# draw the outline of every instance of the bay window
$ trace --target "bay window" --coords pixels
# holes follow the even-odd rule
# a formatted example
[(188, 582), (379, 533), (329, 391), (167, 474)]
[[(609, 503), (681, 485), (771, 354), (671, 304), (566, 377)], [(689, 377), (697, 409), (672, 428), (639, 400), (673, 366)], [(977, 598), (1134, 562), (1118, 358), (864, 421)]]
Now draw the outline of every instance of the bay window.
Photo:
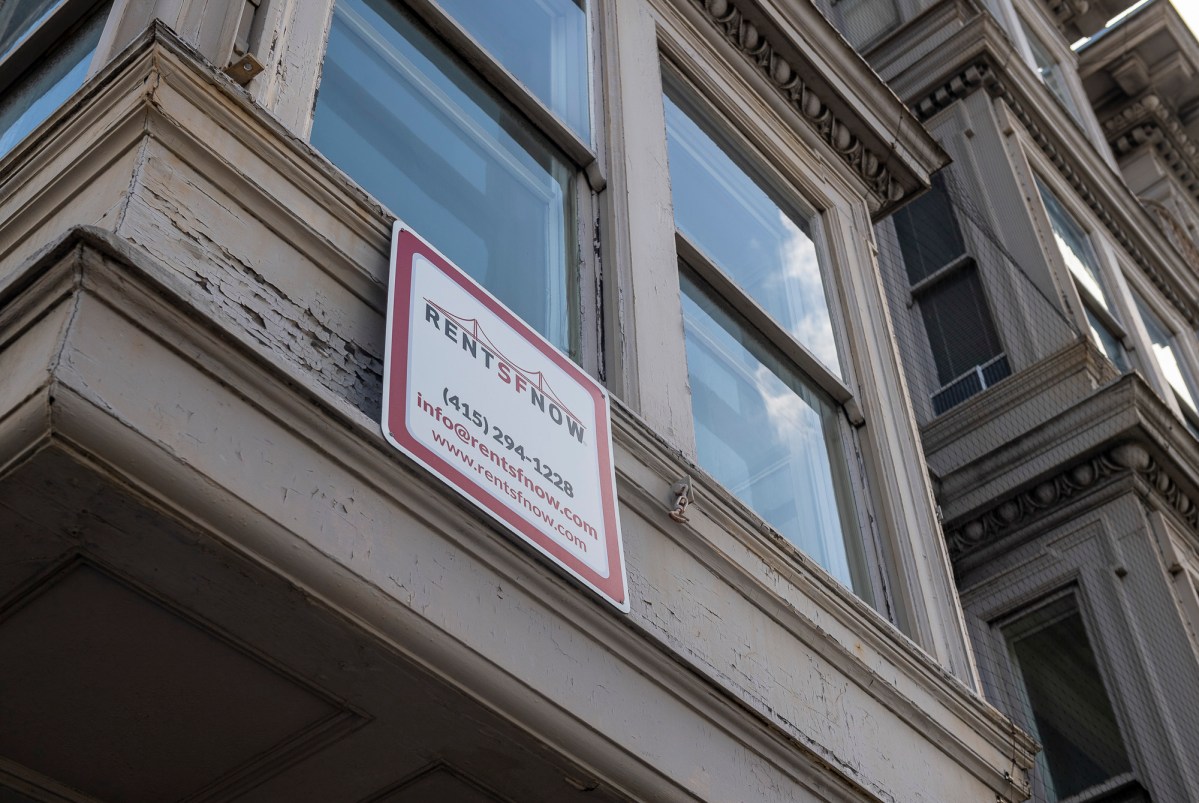
[[(419, 17), (393, 0), (336, 0), (312, 126), (311, 143), (397, 215), (561, 349), (577, 355), (577, 214), (580, 167), (558, 142), (491, 85), (478, 70), (460, 60)], [(538, 103), (587, 142), (590, 138), (586, 13), (572, 0), (494, 4), (451, 0), (439, 6), (496, 61), (485, 69), (515, 76), (526, 103)]]
[(685, 339), (698, 463), (762, 518), (845, 585), (867, 599), (871, 598), (847, 456), (849, 433), (841, 405), (851, 396), (846, 389), (813, 224), (819, 217), (807, 213), (720, 132), (686, 90), (669, 80), (664, 103), (670, 174), (680, 263)]
[[(335, 0), (311, 120), (311, 145), (561, 349), (582, 361), (609, 344), (617, 394), (629, 387), (631, 406), (661, 415), (651, 423), (691, 454), (699, 466), (781, 536), (775, 546), (788, 551), (784, 538), (845, 587), (923, 640), (920, 605), (892, 565), (924, 559), (906, 551), (924, 523), (922, 509), (888, 502), (910, 491), (905, 479), (896, 482), (888, 428), (899, 419), (882, 320), (882, 297), (840, 306), (839, 281), (872, 291), (878, 282), (868, 247), (869, 215), (862, 188), (850, 182), (818, 183), (794, 149), (770, 149), (804, 122), (738, 117), (755, 131), (738, 130), (703, 99), (719, 87), (698, 90), (682, 76), (692, 72), (667, 50), (665, 27), (657, 41), (669, 64), (663, 97), (653, 80), (618, 88), (623, 108), (650, 109), (662, 97), (665, 128), (622, 118), (599, 125), (589, 40), (599, 32), (614, 36), (629, 17), (594, 19), (592, 4), (574, 0), (516, 0), (500, 4), (458, 0)], [(607, 198), (594, 175), (610, 132), (614, 181), (634, 164), (638, 175)], [(618, 80), (625, 65), (612, 47), (597, 74)], [(640, 228), (638, 214), (664, 209), (669, 191), (674, 216)], [(647, 350), (666, 338), (670, 375), (650, 368), (660, 356)], [(599, 240), (597, 220), (612, 222), (610, 239)], [(692, 408), (672, 402), (683, 392), (684, 370)], [(602, 288), (596, 251), (606, 247)], [(664, 413), (645, 402), (670, 397)], [(677, 268), (681, 292), (676, 309), (673, 280)], [(652, 284), (661, 295), (632, 291)], [(631, 332), (638, 352), (620, 337)], [(663, 245), (673, 233), (675, 253)], [(867, 423), (864, 405), (876, 411)]]
[(1141, 296), (1134, 293), (1134, 300), (1149, 339), (1156, 362), (1176, 400), (1184, 421), (1192, 433), (1199, 437), (1199, 409), (1196, 405), (1197, 394), (1193, 376), (1186, 364), (1183, 350), (1177, 342), (1177, 337)]
[(1089, 236), (1081, 225), (1040, 178), (1036, 177), (1035, 182), (1051, 227), (1060, 255), (1073, 280), (1084, 309), (1090, 334), (1098, 347), (1120, 371), (1128, 371), (1128, 361), (1120, 338), (1118, 321), (1109, 303), (1099, 261)]

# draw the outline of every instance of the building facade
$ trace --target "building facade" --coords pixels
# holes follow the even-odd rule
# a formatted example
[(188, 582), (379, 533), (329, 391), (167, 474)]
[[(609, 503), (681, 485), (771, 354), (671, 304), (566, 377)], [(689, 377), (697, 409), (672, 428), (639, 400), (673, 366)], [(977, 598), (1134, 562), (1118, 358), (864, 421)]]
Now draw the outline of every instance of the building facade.
[(1199, 800), (1197, 588), (1196, 451), (1199, 348), (1196, 332), (1199, 213), (1194, 136), (1199, 133), (1197, 41), (1166, 0), (1142, 4), (1020, 1), (915, 3), (884, 1), (826, 4), (826, 13), (932, 131), (953, 162), (933, 179), (933, 190), (878, 225), (876, 233), (894, 321), (966, 617), (987, 696), (1043, 744), (1033, 776), (1033, 800)]
[[(763, 0), (526, 0), (492, 4), (439, 0), (111, 0), (11, 0), (0, 9), (0, 721), (0, 796), (15, 801), (172, 800), (763, 800), (993, 801), (1026, 799), (1035, 743), (983, 698), (919, 442), (918, 413), (909, 406), (873, 235), (875, 224), (926, 188), (947, 154), (812, 4)], [(380, 429), (390, 231), (398, 215), (608, 389), (629, 612), (616, 610), (526, 548), (442, 481), (386, 443)], [(1094, 349), (1078, 348), (1080, 378), (1105, 369)], [(1149, 393), (1134, 376), (1119, 393)]]

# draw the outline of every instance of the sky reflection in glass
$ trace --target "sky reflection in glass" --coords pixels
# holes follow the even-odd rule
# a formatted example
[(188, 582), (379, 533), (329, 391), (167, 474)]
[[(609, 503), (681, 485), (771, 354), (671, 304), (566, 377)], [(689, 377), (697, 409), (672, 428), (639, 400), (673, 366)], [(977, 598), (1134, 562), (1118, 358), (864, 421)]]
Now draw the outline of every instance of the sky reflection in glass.
[(0, 102), (0, 157), (6, 154), (28, 134), (63, 104), (84, 82), (107, 15), (99, 10), (78, 30), (38, 64), (32, 71), (9, 88)]
[(337, 0), (311, 134), (311, 143), (559, 348), (572, 351), (570, 304), (572, 272), (568, 268), (572, 211), (570, 184), (574, 173), (547, 142), (503, 102), (492, 95), (417, 24), (388, 0)]
[(850, 495), (841, 454), (836, 407), (824, 394), (808, 386), (788, 365), (764, 347), (686, 274), (681, 277), (686, 345), (699, 463), (727, 488), (846, 586), (854, 587), (845, 537)]
[(806, 224), (788, 213), (720, 147), (670, 96), (665, 97), (665, 107), (673, 201), (676, 226), (686, 236), (815, 357), (837, 375), (841, 374), (816, 247), (806, 232)]
[(439, 4), (510, 72), (586, 142), (590, 143), (590, 116), (587, 17), (583, 3), (579, 0), (438, 0)]

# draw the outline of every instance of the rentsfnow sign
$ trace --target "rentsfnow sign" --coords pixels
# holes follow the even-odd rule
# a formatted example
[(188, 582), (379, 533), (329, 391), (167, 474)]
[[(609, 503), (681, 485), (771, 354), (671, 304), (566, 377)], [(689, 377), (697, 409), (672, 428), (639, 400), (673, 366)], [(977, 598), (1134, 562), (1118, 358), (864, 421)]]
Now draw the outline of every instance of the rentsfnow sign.
[(483, 288), (398, 220), (393, 229), (382, 430), (390, 442), (623, 612), (629, 610), (615, 491), (608, 397), (602, 387)]

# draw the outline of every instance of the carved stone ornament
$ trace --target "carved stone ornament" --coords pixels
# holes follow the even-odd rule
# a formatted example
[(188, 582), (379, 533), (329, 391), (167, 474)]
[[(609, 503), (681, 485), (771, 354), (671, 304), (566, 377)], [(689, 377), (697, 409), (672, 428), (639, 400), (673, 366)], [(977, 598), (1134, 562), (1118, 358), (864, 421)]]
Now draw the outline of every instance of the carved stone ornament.
[(1141, 444), (1129, 442), (1118, 445), (1106, 452), (1083, 461), (1021, 493), (998, 503), (982, 514), (945, 534), (951, 559), (956, 560), (980, 548), (999, 541), (1008, 533), (1065, 504), (1075, 497), (1101, 484), (1109, 478), (1131, 472), (1142, 478), (1151, 491), (1181, 518), (1193, 530), (1199, 533), (1199, 508), (1194, 500), (1184, 492)]
[(1042, 152), (1137, 265), (1170, 303), (1192, 324), (1199, 324), (1199, 309), (1192, 300), (1182, 295), (1174, 284), (1162, 272), (1133, 242), (1121, 224), (1103, 205), (1081, 175), (1073, 167), (1069, 158), (1063, 154), (987, 61), (980, 61), (966, 68), (912, 105), (922, 121), (982, 87), (994, 98), (1002, 99)]
[[(1199, 203), (1199, 145), (1191, 139), (1176, 115), (1157, 95), (1150, 93), (1125, 106), (1102, 123), (1108, 142), (1119, 157), (1147, 144), (1153, 147), (1170, 170), (1176, 182), (1194, 199)], [(1199, 270), (1199, 265), (1192, 266)]]
[(1173, 214), (1162, 203), (1149, 199), (1141, 199), (1142, 205), (1154, 216), (1165, 235), (1198, 274), (1199, 272), (1199, 246), (1189, 235)]
[(1074, 19), (1086, 13), (1089, 8), (1088, 0), (1045, 0), (1045, 5), (1059, 26), (1064, 26)]
[(769, 40), (728, 0), (692, 0), (728, 41), (765, 76), (808, 125), (839, 154), (843, 161), (865, 182), (882, 206), (894, 204), (904, 196), (905, 190), (893, 177), (878, 155), (866, 148), (845, 122), (837, 118), (818, 96), (797, 73), (793, 65), (777, 53)]

